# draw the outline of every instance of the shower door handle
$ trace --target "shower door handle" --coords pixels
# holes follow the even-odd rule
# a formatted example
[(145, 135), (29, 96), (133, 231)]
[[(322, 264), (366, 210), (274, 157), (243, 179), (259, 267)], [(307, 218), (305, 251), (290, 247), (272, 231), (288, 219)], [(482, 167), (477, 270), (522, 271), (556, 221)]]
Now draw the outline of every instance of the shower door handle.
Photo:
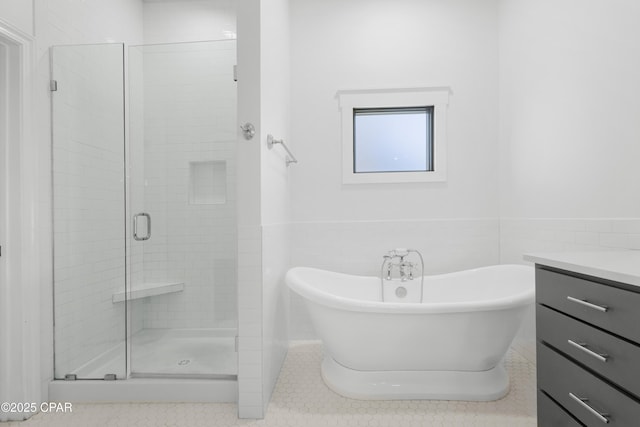
[[(139, 241), (143, 241), (148, 240), (151, 236), (151, 218), (149, 214), (144, 212), (140, 213), (134, 215), (133, 220), (133, 236), (135, 240)], [(146, 221), (147, 225), (146, 230), (146, 236), (138, 236), (138, 217), (146, 217)]]

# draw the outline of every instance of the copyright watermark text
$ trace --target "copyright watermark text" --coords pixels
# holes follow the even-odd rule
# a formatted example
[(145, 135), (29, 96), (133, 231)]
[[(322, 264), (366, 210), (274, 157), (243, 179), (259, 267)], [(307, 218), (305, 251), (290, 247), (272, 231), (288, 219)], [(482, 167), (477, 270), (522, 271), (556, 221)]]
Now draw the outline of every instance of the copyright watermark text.
[(0, 405), (0, 412), (5, 413), (34, 413), (38, 412), (51, 413), (69, 413), (73, 412), (72, 403), (68, 402), (43, 402), (39, 404), (32, 402), (2, 402)]

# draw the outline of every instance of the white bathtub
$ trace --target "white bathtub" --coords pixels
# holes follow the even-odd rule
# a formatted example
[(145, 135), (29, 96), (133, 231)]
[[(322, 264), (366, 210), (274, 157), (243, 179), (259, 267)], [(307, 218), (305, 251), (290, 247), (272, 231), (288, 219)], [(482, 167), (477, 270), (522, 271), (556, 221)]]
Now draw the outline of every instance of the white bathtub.
[[(528, 308), (534, 302), (534, 269), (519, 265), (500, 265), (447, 274), (424, 277), (423, 303), (420, 303), (420, 278), (404, 282), (397, 280), (385, 281), (383, 302), (380, 278), (355, 276), (299, 266), (288, 271), (286, 281), (289, 287), (304, 298), (316, 332), (323, 342), (325, 354), (321, 370), (326, 384), (340, 394), (357, 399), (433, 399), (456, 400), (493, 400), (503, 397), (509, 390), (509, 379), (502, 362)], [(395, 289), (401, 285), (408, 291), (405, 298), (395, 297)]]

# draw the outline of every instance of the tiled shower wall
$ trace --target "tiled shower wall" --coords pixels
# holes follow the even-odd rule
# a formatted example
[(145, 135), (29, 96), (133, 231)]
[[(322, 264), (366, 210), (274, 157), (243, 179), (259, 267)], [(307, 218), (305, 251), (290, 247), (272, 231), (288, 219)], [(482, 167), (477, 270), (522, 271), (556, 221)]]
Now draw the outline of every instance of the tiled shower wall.
[(144, 187), (144, 210), (152, 216), (152, 238), (145, 242), (133, 242), (143, 247), (144, 282), (183, 282), (185, 287), (183, 292), (152, 297), (146, 302), (143, 315), (145, 328), (190, 328), (235, 327), (237, 323), (236, 262), (237, 243), (235, 186), (236, 86), (233, 80), (233, 66), (235, 62), (235, 41), (228, 41), (150, 46), (144, 47), (144, 182), (137, 184), (137, 188)]

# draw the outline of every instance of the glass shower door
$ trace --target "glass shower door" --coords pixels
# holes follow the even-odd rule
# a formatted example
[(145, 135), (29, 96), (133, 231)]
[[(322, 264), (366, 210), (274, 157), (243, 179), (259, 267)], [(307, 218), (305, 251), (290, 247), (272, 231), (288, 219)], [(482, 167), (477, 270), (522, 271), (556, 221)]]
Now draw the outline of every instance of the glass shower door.
[(233, 77), (236, 52), (235, 40), (129, 47), (130, 144), (129, 148), (130, 206), (132, 230), (130, 234), (131, 312), (131, 376), (228, 377), (237, 374), (235, 343), (237, 327), (235, 168), (236, 164), (236, 84)]
[(51, 48), (52, 149), (53, 197), (54, 307), (54, 342), (55, 352), (54, 375), (56, 379), (121, 379), (127, 376), (126, 351), (126, 311), (125, 290), (126, 282), (124, 104), (124, 46), (120, 44), (57, 46)]

